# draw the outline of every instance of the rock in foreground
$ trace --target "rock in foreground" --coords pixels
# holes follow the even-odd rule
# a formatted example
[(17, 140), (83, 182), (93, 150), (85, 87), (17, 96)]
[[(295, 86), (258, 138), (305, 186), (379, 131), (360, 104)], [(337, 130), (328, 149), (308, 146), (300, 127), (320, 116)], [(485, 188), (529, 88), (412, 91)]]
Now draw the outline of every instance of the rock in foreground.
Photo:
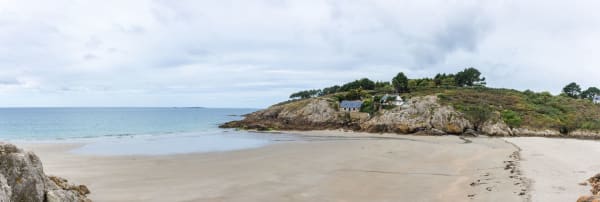
[(600, 174), (597, 174), (589, 179), (588, 180), (589, 183), (592, 187), (592, 189), (590, 190), (592, 194), (591, 196), (582, 196), (576, 201), (579, 202), (600, 202)]
[(14, 145), (10, 144), (0, 143), (0, 202), (8, 202), (12, 201), (17, 202), (25, 201), (30, 202), (41, 202), (45, 201), (52, 202), (78, 202), (91, 201), (85, 197), (91, 192), (83, 185), (76, 186), (68, 184), (66, 180), (56, 177), (49, 177), (45, 175), (40, 159), (33, 152), (25, 152)]

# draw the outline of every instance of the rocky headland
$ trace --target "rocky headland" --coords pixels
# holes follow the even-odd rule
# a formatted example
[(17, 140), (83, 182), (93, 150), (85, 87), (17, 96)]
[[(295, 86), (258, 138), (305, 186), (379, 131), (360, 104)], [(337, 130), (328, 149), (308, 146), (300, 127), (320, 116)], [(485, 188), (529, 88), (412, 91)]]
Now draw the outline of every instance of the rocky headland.
[(87, 202), (92, 200), (87, 199), (86, 195), (91, 193), (85, 185), (75, 185), (69, 184), (67, 180), (56, 176), (48, 176), (44, 173), (42, 164), (39, 158), (33, 152), (26, 152), (11, 144), (0, 143), (0, 202)]
[(566, 133), (557, 128), (511, 127), (503, 121), (499, 112), (492, 112), (483, 119), (476, 120), (451, 106), (439, 101), (438, 96), (431, 95), (413, 97), (406, 101), (404, 105), (389, 109), (383, 109), (371, 114), (354, 112), (347, 112), (338, 110), (338, 101), (331, 97), (322, 97), (312, 98), (278, 104), (265, 109), (246, 115), (243, 120), (230, 122), (220, 125), (224, 128), (235, 128), (251, 130), (319, 130), (342, 129), (352, 131), (379, 133), (422, 134), (434, 135), (453, 134), (460, 134), (475, 135), (480, 134), (492, 136), (533, 136), (558, 137), (597, 138), (600, 134), (594, 131), (576, 130)]

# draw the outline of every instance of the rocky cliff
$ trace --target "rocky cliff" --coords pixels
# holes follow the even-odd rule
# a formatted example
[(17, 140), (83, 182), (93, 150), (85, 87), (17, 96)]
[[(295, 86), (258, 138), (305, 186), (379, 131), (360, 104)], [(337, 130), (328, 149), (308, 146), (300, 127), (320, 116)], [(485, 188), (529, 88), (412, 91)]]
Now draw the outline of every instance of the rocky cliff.
[(25, 152), (13, 145), (1, 143), (0, 146), (0, 202), (40, 202), (44, 201), (51, 202), (78, 202), (91, 201), (85, 197), (91, 192), (83, 185), (76, 186), (67, 183), (65, 179), (54, 177), (49, 177), (44, 174), (42, 165), (40, 160), (33, 152)]
[[(389, 110), (382, 110), (376, 114), (363, 116), (354, 116), (355, 113), (340, 112), (337, 108), (337, 102), (330, 98), (315, 98), (277, 105), (246, 115), (244, 120), (225, 123), (221, 127), (227, 128), (235, 128), (265, 130), (275, 129), (276, 130), (311, 130), (334, 129), (344, 128), (357, 131), (380, 132), (412, 133), (421, 132), (460, 134), (468, 130), (473, 128), (472, 124), (460, 113), (448, 106), (442, 106), (437, 101), (437, 97), (433, 96), (411, 98), (405, 105)], [(358, 117), (368, 117), (366, 118), (356, 118)]]
[[(263, 130), (309, 130), (342, 129), (379, 133), (380, 132), (387, 132), (407, 134), (415, 133), (438, 134), (452, 134), (475, 133), (493, 136), (541, 136), (562, 137), (566, 136), (555, 129), (534, 129), (525, 127), (511, 128), (500, 118), (498, 113), (477, 126), (462, 113), (451, 106), (441, 104), (436, 95), (412, 97), (404, 105), (388, 110), (381, 110), (371, 115), (362, 113), (366, 116), (358, 116), (354, 113), (340, 112), (334, 99), (325, 97), (307, 99), (280, 104), (246, 115), (243, 120), (225, 123), (220, 127), (227, 128), (233, 128)], [(599, 133), (587, 131), (574, 131), (567, 135), (571, 137), (590, 138), (600, 137)]]
[(427, 96), (423, 97), (418, 97), (410, 99), (405, 105), (389, 110), (383, 110), (361, 125), (361, 130), (371, 132), (385, 132), (408, 133), (413, 133), (422, 131), (436, 133), (441, 133), (460, 134), (473, 127), (471, 123), (460, 113), (456, 112), (452, 107), (446, 106), (441, 106), (437, 101), (437, 97), (433, 96)]
[(262, 110), (246, 115), (244, 120), (225, 123), (220, 127), (229, 128), (256, 129), (257, 130), (315, 130), (326, 129), (349, 128), (357, 129), (356, 122), (352, 121), (350, 117), (345, 115), (345, 113), (337, 111), (337, 104), (333, 99), (327, 98), (313, 98), (289, 103), (275, 105), (264, 110)]

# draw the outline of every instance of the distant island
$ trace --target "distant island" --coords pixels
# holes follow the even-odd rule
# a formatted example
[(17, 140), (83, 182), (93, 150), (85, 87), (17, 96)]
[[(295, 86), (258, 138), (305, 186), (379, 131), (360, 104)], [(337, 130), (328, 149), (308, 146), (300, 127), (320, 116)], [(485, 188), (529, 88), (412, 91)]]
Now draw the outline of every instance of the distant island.
[(438, 74), (431, 78), (408, 78), (402, 71), (389, 81), (375, 81), (365, 78), (344, 84), (318, 89), (300, 91), (292, 94), (289, 100), (247, 115), (244, 120), (225, 123), (220, 127), (261, 130), (309, 130), (340, 129), (370, 132), (387, 132), (407, 134), (417, 133), (430, 134), (482, 134), (496, 136), (541, 136), (595, 138), (600, 137), (600, 105), (595, 104), (600, 101), (600, 88), (590, 87), (584, 90), (574, 82), (566, 85), (560, 95), (553, 95), (548, 92), (534, 92), (530, 90), (521, 91), (510, 89), (501, 89), (488, 87), (480, 71), (474, 68), (467, 68), (462, 71), (452, 74)]

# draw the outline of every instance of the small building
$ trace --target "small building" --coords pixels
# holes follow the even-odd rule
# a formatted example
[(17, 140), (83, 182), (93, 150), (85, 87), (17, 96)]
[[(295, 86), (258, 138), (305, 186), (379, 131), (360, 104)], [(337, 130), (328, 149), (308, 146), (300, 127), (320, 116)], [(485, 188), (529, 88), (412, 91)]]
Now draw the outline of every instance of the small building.
[(593, 103), (598, 104), (600, 104), (600, 96), (594, 96), (593, 101)]
[(381, 105), (385, 105), (400, 106), (404, 104), (404, 102), (402, 98), (398, 95), (389, 95), (387, 94), (383, 96), (380, 101)]
[(363, 102), (361, 101), (354, 101), (342, 100), (339, 106), (339, 110), (341, 111), (352, 112), (356, 112), (360, 111), (361, 107)]

